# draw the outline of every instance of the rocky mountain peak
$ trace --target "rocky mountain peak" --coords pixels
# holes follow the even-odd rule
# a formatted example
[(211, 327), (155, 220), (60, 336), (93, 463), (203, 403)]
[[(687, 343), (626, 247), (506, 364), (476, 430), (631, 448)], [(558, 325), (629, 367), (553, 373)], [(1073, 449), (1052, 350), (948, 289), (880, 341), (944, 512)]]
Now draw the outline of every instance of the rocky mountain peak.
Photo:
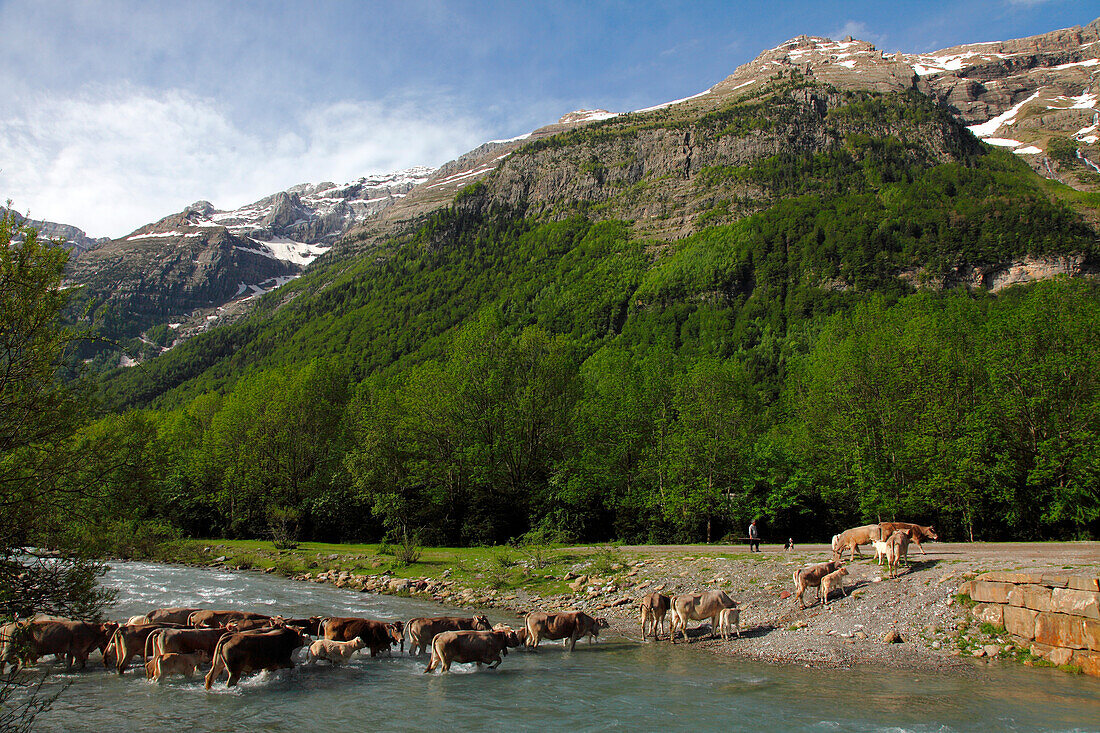
[(559, 120), (559, 124), (574, 124), (592, 122), (616, 116), (616, 114), (604, 109), (590, 110), (582, 110), (584, 109), (570, 112), (562, 116)]

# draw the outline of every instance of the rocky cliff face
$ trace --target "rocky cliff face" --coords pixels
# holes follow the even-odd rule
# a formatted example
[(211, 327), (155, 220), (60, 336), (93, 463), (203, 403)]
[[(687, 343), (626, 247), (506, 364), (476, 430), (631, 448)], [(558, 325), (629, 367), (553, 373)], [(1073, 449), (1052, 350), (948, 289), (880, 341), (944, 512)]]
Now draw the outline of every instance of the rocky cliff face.
[[(70, 251), (70, 258), (75, 259), (85, 252), (110, 240), (106, 237), (98, 238), (93, 238), (77, 227), (71, 225), (41, 220), (28, 219), (17, 212), (12, 211), (21, 225), (29, 226), (39, 231), (41, 238), (50, 241), (58, 241)], [(0, 207), (0, 215), (6, 215), (10, 211), (4, 207)], [(16, 234), (16, 241), (20, 241), (20, 236)]]

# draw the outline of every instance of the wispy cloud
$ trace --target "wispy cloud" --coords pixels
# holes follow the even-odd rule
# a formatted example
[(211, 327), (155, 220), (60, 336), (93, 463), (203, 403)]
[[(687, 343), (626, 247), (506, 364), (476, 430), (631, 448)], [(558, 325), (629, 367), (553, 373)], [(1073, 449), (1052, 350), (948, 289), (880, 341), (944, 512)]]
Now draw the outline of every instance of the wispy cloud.
[(843, 25), (827, 34), (828, 37), (837, 41), (849, 36), (859, 40), (868, 41), (877, 44), (882, 44), (886, 38), (884, 35), (871, 30), (866, 23), (852, 20), (847, 20)]
[(307, 110), (282, 131), (270, 138), (229, 119), (213, 101), (177, 91), (155, 92), (123, 89), (73, 97), (44, 96), (17, 110), (3, 110), (0, 121), (0, 195), (36, 217), (76, 224), (95, 236), (119, 236), (157, 217), (175, 212), (198, 198), (208, 199), (221, 209), (238, 206), (299, 182), (329, 180), (344, 182), (370, 173), (396, 170), (420, 164), (440, 164), (486, 139), (488, 133), (471, 117), (424, 110), (447, 109), (447, 105), (413, 101), (395, 103), (345, 101)]

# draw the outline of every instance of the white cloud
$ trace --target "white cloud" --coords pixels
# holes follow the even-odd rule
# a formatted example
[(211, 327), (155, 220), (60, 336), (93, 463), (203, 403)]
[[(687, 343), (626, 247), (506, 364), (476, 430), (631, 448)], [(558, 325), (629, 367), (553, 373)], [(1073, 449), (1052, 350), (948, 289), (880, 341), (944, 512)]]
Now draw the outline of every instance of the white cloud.
[(868, 41), (877, 44), (881, 44), (885, 38), (883, 35), (874, 32), (863, 22), (848, 20), (840, 27), (828, 33), (827, 37), (838, 41), (850, 36), (857, 40)]
[(78, 225), (94, 236), (118, 236), (180, 209), (198, 199), (208, 199), (221, 209), (239, 206), (300, 182), (349, 181), (369, 173), (392, 171), (416, 165), (439, 165), (490, 137), (472, 117), (422, 111), (448, 109), (444, 104), (345, 101), (303, 111), (288, 130), (266, 137), (226, 117), (212, 101), (177, 91), (153, 92), (129, 88), (69, 98), (49, 95), (23, 101), (19, 109), (0, 109), (0, 199), (12, 199), (16, 208), (35, 217)]

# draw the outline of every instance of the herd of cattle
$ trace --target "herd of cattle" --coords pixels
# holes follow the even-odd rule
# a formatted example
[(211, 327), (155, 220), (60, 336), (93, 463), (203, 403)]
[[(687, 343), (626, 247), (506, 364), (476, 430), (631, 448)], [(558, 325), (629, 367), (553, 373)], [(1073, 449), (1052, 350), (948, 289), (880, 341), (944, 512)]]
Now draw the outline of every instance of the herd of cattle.
[(577, 640), (587, 637), (596, 639), (607, 622), (580, 612), (526, 614), (524, 628), (517, 630), (503, 624), (491, 625), (485, 616), (418, 618), (405, 622), (349, 617), (284, 618), (245, 611), (220, 611), (192, 608), (163, 608), (130, 619), (125, 623), (93, 623), (55, 618), (40, 618), (0, 625), (0, 675), (8, 665), (29, 665), (50, 654), (63, 658), (67, 668), (84, 668), (90, 654), (97, 649), (102, 653), (104, 666), (122, 675), (136, 656), (142, 656), (147, 677), (157, 681), (171, 674), (191, 675), (209, 663), (205, 681), (207, 690), (227, 671), (230, 688), (246, 673), (293, 668), (296, 650), (307, 646), (310, 665), (325, 659), (334, 665), (344, 663), (357, 651), (368, 648), (372, 657), (408, 642), (411, 655), (432, 651), (426, 673), (438, 668), (448, 671), (452, 663), (500, 664), (508, 649), (524, 645), (535, 650), (543, 640), (562, 640), (572, 651)]
[[(372, 657), (409, 643), (409, 655), (431, 654), (425, 672), (448, 671), (452, 663), (475, 663), (497, 667), (511, 647), (537, 648), (542, 640), (563, 640), (571, 652), (578, 640), (587, 637), (594, 641), (607, 622), (580, 611), (528, 613), (520, 630), (503, 624), (491, 625), (485, 616), (417, 618), (405, 622), (349, 617), (286, 618), (245, 611), (221, 611), (193, 608), (164, 608), (118, 623), (93, 623), (46, 617), (0, 625), (0, 675), (8, 665), (24, 666), (51, 654), (84, 668), (91, 651), (100, 650), (104, 665), (122, 675), (136, 656), (142, 656), (147, 677), (156, 681), (173, 674), (191, 675), (209, 663), (204, 685), (208, 689), (227, 671), (230, 688), (245, 674), (293, 667), (296, 650), (306, 646), (309, 665), (326, 659), (333, 665), (346, 663), (357, 651), (368, 648)], [(818, 597), (827, 606), (830, 591), (842, 585), (848, 572), (840, 560), (845, 549), (853, 560), (861, 545), (874, 545), (878, 561), (885, 557), (893, 577), (911, 542), (921, 548), (922, 540), (938, 538), (933, 528), (907, 523), (891, 522), (848, 529), (832, 538), (833, 560), (801, 567), (792, 574), (798, 602), (804, 609), (803, 593), (809, 588), (817, 588)], [(669, 615), (668, 638), (675, 644), (677, 629), (687, 638), (687, 621), (709, 621), (711, 632), (727, 639), (733, 631), (740, 637), (739, 604), (721, 590), (670, 596), (654, 591), (640, 600), (642, 638), (659, 637)]]

